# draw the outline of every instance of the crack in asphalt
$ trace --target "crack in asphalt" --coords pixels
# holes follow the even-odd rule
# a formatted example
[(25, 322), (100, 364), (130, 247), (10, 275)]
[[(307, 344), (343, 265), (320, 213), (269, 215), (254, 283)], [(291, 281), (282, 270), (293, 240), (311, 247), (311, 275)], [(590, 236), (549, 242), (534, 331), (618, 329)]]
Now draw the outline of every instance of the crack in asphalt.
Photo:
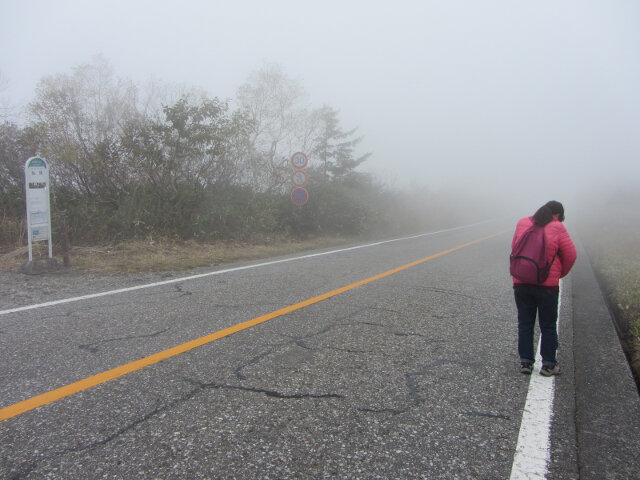
[(51, 461), (70, 453), (78, 453), (94, 449), (105, 445), (109, 443), (165, 411), (190, 400), (197, 394), (205, 390), (234, 390), (252, 393), (263, 394), (269, 397), (285, 400), (328, 399), (332, 398), (341, 399), (346, 398), (342, 395), (330, 393), (299, 393), (287, 394), (268, 389), (237, 385), (231, 385), (212, 382), (206, 383), (187, 378), (182, 378), (186, 382), (196, 387), (166, 404), (157, 406), (150, 411), (135, 420), (130, 422), (104, 438), (85, 445), (76, 446), (50, 452), (42, 461), (25, 462), (18, 467), (8, 468), (9, 472), (8, 480), (20, 480), (25, 478), (37, 469), (39, 465), (45, 461)]
[(175, 291), (178, 293), (182, 293), (181, 294), (179, 297), (179, 298), (192, 295), (192, 292), (187, 290), (188, 291), (184, 291), (183, 288), (182, 284), (181, 284), (177, 283), (179, 284), (174, 284)]
[(489, 413), (487, 412), (470, 411), (468, 412), (463, 412), (462, 415), (483, 417), (499, 419), (507, 420), (511, 420), (511, 417), (506, 415)]
[[(289, 339), (289, 341), (279, 343), (271, 345), (269, 349), (253, 357), (244, 364), (237, 367), (234, 371), (235, 376), (241, 380), (247, 380), (247, 376), (242, 373), (245, 368), (253, 365), (257, 365), (260, 361), (272, 354), (274, 354), (276, 349), (282, 347), (289, 345), (294, 344), (303, 349), (312, 351), (323, 350), (329, 350), (354, 354), (368, 354), (377, 352), (381, 355), (385, 355), (380, 350), (360, 350), (348, 348), (342, 348), (333, 346), (315, 347), (310, 346), (304, 341), (312, 338), (325, 334), (338, 327), (359, 325), (372, 326), (384, 328), (390, 328), (388, 324), (357, 320), (348, 322), (358, 315), (366, 311), (371, 310), (377, 311), (382, 310), (394, 313), (400, 313), (394, 310), (366, 307), (362, 307), (346, 315), (327, 325), (318, 331), (299, 336), (284, 334), (282, 336)], [(427, 342), (429, 345), (435, 343), (446, 343), (447, 339), (429, 339), (427, 335), (414, 332), (393, 331), (393, 335), (400, 337), (405, 337), (414, 336), (428, 339)]]
[[(248, 378), (241, 372), (247, 367), (258, 364), (261, 360), (274, 353), (277, 348), (289, 345), (294, 344), (303, 349), (312, 351), (325, 349), (350, 353), (371, 353), (371, 351), (362, 351), (346, 349), (342, 349), (335, 347), (322, 347), (316, 348), (308, 346), (305, 340), (321, 335), (325, 334), (337, 327), (353, 325), (353, 323), (344, 323), (336, 321), (315, 332), (300, 336), (283, 334), (282, 336), (290, 340), (276, 344), (272, 344), (268, 350), (252, 358), (244, 364), (237, 367), (233, 372), (239, 380), (245, 380)], [(358, 313), (367, 309), (363, 308), (339, 320), (349, 319)], [(356, 322), (360, 324), (365, 322)]]
[(364, 325), (381, 327), (386, 327), (386, 325), (381, 323), (370, 322), (360, 321), (361, 322), (356, 322)]
[(362, 407), (364, 408), (358, 408), (357, 410), (364, 413), (389, 413), (393, 415), (397, 415), (399, 414), (406, 413), (408, 410), (395, 409), (391, 408), (374, 409), (370, 408), (366, 408)]
[(50, 452), (41, 462), (30, 462), (27, 469), (24, 467), (17, 471), (13, 469), (16, 473), (12, 476), (8, 477), (9, 480), (20, 480), (26, 477), (42, 463), (46, 460), (52, 461), (57, 458), (60, 458), (69, 453), (78, 453), (94, 449), (107, 444), (130, 431), (134, 429), (139, 425), (168, 409), (185, 402), (189, 400), (201, 390), (199, 388), (195, 388), (178, 398), (162, 406), (157, 406), (152, 410), (141, 417), (125, 425), (103, 439), (84, 445), (72, 447)]
[[(116, 302), (97, 301), (93, 305), (79, 306), (72, 312), (58, 313), (45, 314), (41, 317), (44, 319), (53, 319), (63, 317), (67, 317), (73, 314), (77, 314), (83, 311), (96, 311), (106, 307), (112, 309), (110, 308), (125, 306), (130, 306), (126, 301)], [(183, 290), (182, 284), (175, 284), (171, 290), (145, 291), (137, 294), (137, 298), (148, 297), (152, 297), (165, 296), (169, 293), (178, 293), (182, 294), (177, 297), (178, 298), (194, 294), (188, 290)], [(89, 292), (84, 295), (91, 295), (98, 292)]]
[(332, 347), (324, 347), (328, 350), (329, 350), (346, 353), (355, 354), (369, 354), (374, 353), (377, 351), (375, 350), (358, 350), (346, 348)]
[(416, 336), (425, 338), (427, 336), (423, 334), (411, 332), (404, 332), (396, 331), (392, 334), (396, 336), (403, 337)]
[(336, 398), (341, 399), (345, 398), (343, 395), (330, 393), (323, 394), (305, 393), (284, 394), (275, 390), (246, 386), (236, 385), (231, 385), (213, 382), (206, 383), (197, 381), (192, 379), (185, 378), (184, 380), (190, 383), (198, 386), (198, 389), (212, 389), (216, 390), (220, 389), (244, 391), (247, 392), (264, 394), (267, 396), (282, 399), (295, 399), (318, 398)]
[(128, 340), (155, 337), (167, 332), (172, 328), (168, 327), (163, 330), (152, 333), (151, 334), (135, 335), (113, 338), (99, 341), (87, 344), (78, 345), (78, 348), (94, 353), (98, 353), (98, 346), (106, 344), (111, 342)]
[[(76, 453), (94, 449), (107, 444), (167, 410), (191, 399), (197, 394), (205, 390), (232, 390), (264, 395), (271, 398), (286, 400), (325, 399), (345, 399), (344, 395), (333, 393), (313, 393), (307, 392), (285, 393), (272, 389), (215, 382), (201, 382), (193, 379), (183, 378), (188, 384), (193, 384), (194, 388), (175, 399), (163, 405), (159, 405), (140, 417), (128, 423), (102, 439), (88, 444), (71, 447), (50, 453), (40, 462), (25, 462), (17, 470), (14, 466), (8, 478), (12, 480), (20, 480), (27, 477), (42, 463), (70, 453)], [(248, 378), (241, 372), (244, 368), (257, 364), (268, 356), (274, 354), (276, 349), (288, 345), (296, 345), (301, 348), (311, 350), (328, 349), (358, 354), (372, 353), (371, 351), (344, 349), (336, 347), (311, 347), (304, 341), (325, 334), (340, 326), (362, 325), (389, 328), (388, 324), (353, 320), (359, 315), (369, 310), (380, 310), (364, 306), (315, 332), (300, 336), (283, 335), (287, 340), (273, 345), (267, 350), (253, 357), (233, 371), (237, 378), (244, 381)], [(467, 366), (475, 364), (448, 360), (440, 360), (430, 364), (419, 370), (405, 373), (406, 384), (414, 404), (419, 404), (425, 401), (418, 396), (418, 378), (433, 372), (434, 368), (446, 364), (457, 364)], [(160, 335), (171, 329), (169, 327), (160, 331), (144, 335), (135, 335), (109, 339), (78, 346), (95, 354), (99, 346), (110, 342), (152, 337)], [(361, 407), (356, 410), (366, 414), (390, 414), (394, 416), (408, 411), (407, 409), (389, 408), (375, 408)], [(508, 416), (484, 412), (465, 412), (464, 415), (510, 420)], [(412, 336), (427, 338), (426, 334), (396, 331), (391, 332), (398, 337), (407, 337)], [(176, 292), (187, 296), (191, 292), (183, 292), (181, 285), (176, 285)], [(447, 341), (442, 339), (430, 339), (430, 343)]]
[(260, 354), (255, 356), (246, 362), (246, 363), (239, 366), (234, 370), (234, 373), (239, 380), (246, 380), (247, 378), (242, 372), (242, 370), (249, 366), (258, 364), (261, 360), (274, 353), (277, 348), (293, 344), (297, 345), (297, 346), (306, 350), (317, 350), (317, 348), (310, 347), (303, 341), (305, 340), (328, 332), (340, 324), (335, 322), (330, 324), (318, 331), (305, 335), (299, 336), (283, 334), (282, 336), (289, 339), (289, 341), (281, 342), (276, 344), (272, 344), (269, 349)]
[(270, 349), (248, 360), (246, 363), (239, 366), (234, 370), (234, 373), (238, 379), (243, 380), (247, 380), (247, 378), (242, 372), (243, 369), (252, 365), (258, 364), (262, 359), (273, 353), (273, 352), (277, 346), (285, 345), (284, 343), (279, 345), (275, 345)]
[(253, 357), (243, 364), (237, 367), (234, 371), (234, 373), (239, 380), (247, 380), (247, 376), (242, 373), (242, 370), (250, 366), (259, 364), (258, 363), (262, 360), (272, 354), (274, 354), (277, 348), (289, 345), (294, 344), (306, 350), (318, 350), (315, 348), (310, 347), (304, 343), (304, 339), (312, 337), (321, 333), (325, 333), (331, 328), (327, 327), (321, 331), (316, 333), (298, 337), (290, 335), (282, 335), (285, 337), (290, 339), (290, 341), (281, 342), (276, 344), (272, 344), (269, 349), (260, 354)]
[(450, 295), (476, 300), (478, 299), (477, 297), (461, 293), (455, 290), (428, 286), (416, 286), (418, 285), (412, 287), (413, 289), (430, 291)]

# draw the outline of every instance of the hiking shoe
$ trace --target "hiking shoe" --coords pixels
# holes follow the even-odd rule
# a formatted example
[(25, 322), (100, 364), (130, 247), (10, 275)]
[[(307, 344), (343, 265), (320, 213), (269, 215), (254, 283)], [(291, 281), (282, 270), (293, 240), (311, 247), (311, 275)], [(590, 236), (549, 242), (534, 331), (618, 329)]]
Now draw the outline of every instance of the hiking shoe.
[(529, 363), (523, 363), (525, 362), (521, 363), (520, 373), (525, 374), (531, 374), (533, 370), (533, 365)]
[(550, 366), (543, 366), (540, 370), (540, 375), (547, 376), (547, 377), (555, 375), (559, 375), (561, 373), (559, 365), (556, 364), (556, 365), (552, 367)]

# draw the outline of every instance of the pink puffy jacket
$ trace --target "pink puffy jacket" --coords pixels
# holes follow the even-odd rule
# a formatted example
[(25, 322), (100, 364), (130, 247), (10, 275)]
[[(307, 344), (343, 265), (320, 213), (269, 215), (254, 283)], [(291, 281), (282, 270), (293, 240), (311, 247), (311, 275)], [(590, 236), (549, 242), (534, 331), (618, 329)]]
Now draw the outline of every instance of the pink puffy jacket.
[[(544, 227), (546, 248), (547, 252), (547, 260), (550, 261), (556, 254), (556, 257), (551, 267), (548, 279), (539, 286), (547, 287), (558, 287), (560, 278), (566, 276), (576, 261), (577, 255), (576, 248), (565, 227), (562, 222), (554, 219)], [(533, 225), (533, 217), (524, 217), (517, 224), (512, 243), (512, 250), (517, 241), (524, 232)], [(524, 284), (513, 277), (514, 285)]]

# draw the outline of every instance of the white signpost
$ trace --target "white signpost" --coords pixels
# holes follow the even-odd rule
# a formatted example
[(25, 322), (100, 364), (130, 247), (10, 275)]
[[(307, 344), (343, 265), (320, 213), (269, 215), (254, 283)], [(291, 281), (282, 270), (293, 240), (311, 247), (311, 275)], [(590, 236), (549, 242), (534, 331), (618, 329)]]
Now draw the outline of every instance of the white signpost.
[(33, 242), (43, 241), (48, 240), (48, 248), (49, 258), (52, 258), (51, 222), (50, 207), (49, 168), (47, 163), (44, 159), (37, 157), (30, 157), (25, 164), (25, 184), (27, 219), (28, 245), (29, 249), (28, 254), (30, 263), (32, 260), (32, 246)]

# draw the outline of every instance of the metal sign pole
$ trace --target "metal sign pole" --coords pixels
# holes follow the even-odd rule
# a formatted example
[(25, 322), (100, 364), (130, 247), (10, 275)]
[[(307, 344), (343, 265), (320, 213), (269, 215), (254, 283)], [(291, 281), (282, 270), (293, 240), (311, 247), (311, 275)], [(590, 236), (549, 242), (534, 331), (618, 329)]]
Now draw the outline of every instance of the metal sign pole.
[(29, 220), (30, 215), (28, 209), (27, 210), (27, 227), (28, 247), (28, 262), (32, 262), (33, 258), (32, 251), (32, 242), (29, 224), (30, 226), (30, 218)]

